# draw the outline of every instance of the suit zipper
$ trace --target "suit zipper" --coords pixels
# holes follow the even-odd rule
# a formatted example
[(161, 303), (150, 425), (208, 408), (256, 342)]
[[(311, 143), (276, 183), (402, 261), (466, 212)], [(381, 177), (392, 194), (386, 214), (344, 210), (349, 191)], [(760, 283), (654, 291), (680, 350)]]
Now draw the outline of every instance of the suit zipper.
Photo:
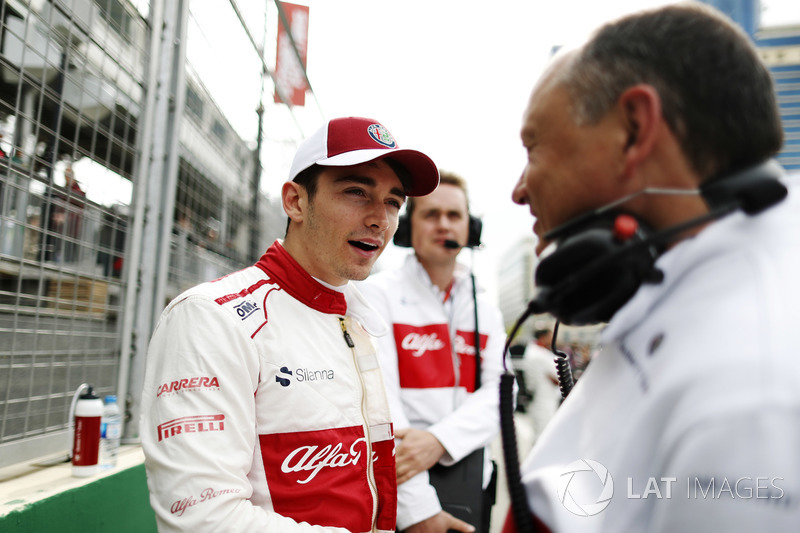
[(351, 349), (355, 347), (354, 341), (353, 340), (346, 328), (345, 320), (343, 317), (339, 317), (340, 324), (343, 334), (344, 339), (347, 344)]
[(374, 477), (374, 471), (372, 457), (373, 455), (369, 424), (369, 421), (364, 409), (364, 404), (366, 396), (366, 389), (358, 363), (358, 357), (355, 348), (355, 344), (347, 329), (344, 317), (338, 317), (343, 334), (344, 339), (351, 351), (354, 361), (354, 365), (358, 374), (362, 389), (362, 395), (361, 410), (365, 437), (366, 451), (365, 457), (368, 477), (368, 484), (373, 496), (373, 518), (372, 522), (373, 530), (375, 529), (379, 496), (377, 486)]

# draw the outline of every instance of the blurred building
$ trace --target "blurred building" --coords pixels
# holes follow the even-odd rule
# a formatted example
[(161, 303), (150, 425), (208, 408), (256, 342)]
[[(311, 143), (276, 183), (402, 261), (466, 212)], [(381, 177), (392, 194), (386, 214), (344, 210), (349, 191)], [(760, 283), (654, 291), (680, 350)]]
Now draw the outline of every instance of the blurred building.
[(740, 25), (751, 37), (760, 51), (762, 58), (769, 67), (774, 79), (784, 128), (784, 145), (777, 159), (787, 170), (800, 170), (800, 10), (797, 4), (792, 2), (784, 2), (789, 5), (794, 5), (794, 19), (787, 21), (764, 16), (768, 14), (772, 2), (768, 0), (704, 0), (704, 2), (715, 7), (725, 13)]
[[(503, 256), (503, 261), (497, 272), (498, 280), (498, 303), (504, 319), (504, 324), (507, 331), (511, 329), (518, 318), (525, 310), (529, 301), (533, 298), (535, 290), (533, 277), (537, 260), (535, 253), (536, 238), (532, 235), (523, 238), (516, 244), (508, 249)], [(526, 324), (526, 332), (531, 328)]]
[(774, 77), (784, 129), (784, 145), (778, 157), (778, 161), (788, 170), (800, 170), (800, 24), (792, 26), (765, 28), (757, 32), (756, 39), (762, 57), (769, 67)]
[[(127, 410), (129, 437), (135, 441), (143, 357), (150, 331), (165, 303), (187, 287), (248, 265), (285, 231), (286, 220), (280, 204), (255, 191), (261, 169), (254, 143), (246, 143), (236, 132), (185, 59), (185, 29), (188, 19), (188, 1), (72, 0), (7, 0), (0, 2), (0, 467), (69, 448), (69, 409), (73, 394), (82, 383), (90, 383), (99, 395), (118, 394)], [(112, 204), (92, 200), (93, 189), (112, 179), (129, 185)]]

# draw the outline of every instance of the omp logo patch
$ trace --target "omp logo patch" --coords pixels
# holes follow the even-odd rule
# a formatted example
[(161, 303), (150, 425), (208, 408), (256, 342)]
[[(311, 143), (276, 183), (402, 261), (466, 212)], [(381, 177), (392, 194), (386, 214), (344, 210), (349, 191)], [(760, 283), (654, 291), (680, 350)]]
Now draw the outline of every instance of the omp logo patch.
[(245, 320), (247, 318), (259, 309), (258, 305), (254, 302), (247, 300), (233, 307), (241, 320)]
[[(276, 376), (276, 382), (280, 384), (283, 387), (288, 387), (291, 382), (290, 378), (286, 377)], [(280, 372), (285, 375), (291, 376), (293, 373), (286, 366), (280, 367)]]

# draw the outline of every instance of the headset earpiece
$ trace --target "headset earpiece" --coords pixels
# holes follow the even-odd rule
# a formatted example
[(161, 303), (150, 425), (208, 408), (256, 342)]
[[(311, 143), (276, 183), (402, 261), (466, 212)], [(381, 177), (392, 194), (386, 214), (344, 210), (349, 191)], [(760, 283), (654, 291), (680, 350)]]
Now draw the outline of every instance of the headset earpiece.
[(777, 161), (770, 159), (758, 165), (746, 168), (734, 173), (709, 179), (700, 185), (700, 191), (703, 197), (712, 209), (728, 204), (735, 203), (748, 215), (754, 215), (759, 213), (784, 199), (789, 192), (780, 179), (783, 174), (783, 169)]
[(397, 229), (393, 238), (393, 242), (396, 246), (403, 247), (411, 247), (411, 227), (410, 218), (407, 212), (405, 212), (399, 216)]
[[(396, 246), (403, 247), (412, 247), (411, 236), (411, 222), (408, 213), (405, 212), (399, 216), (397, 229), (393, 238), (393, 242)], [(482, 223), (481, 219), (469, 214), (469, 226), (468, 237), (466, 247), (478, 247), (481, 243)]]
[(482, 221), (481, 219), (477, 217), (470, 214), (469, 217), (469, 227), (468, 238), (466, 246), (470, 248), (474, 247), (478, 247), (481, 245)]

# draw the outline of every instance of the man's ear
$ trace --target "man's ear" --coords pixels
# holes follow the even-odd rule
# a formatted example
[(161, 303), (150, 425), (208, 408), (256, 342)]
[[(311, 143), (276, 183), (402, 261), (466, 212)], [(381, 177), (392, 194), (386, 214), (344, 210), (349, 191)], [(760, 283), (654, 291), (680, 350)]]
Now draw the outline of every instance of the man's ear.
[(283, 208), (289, 218), (295, 222), (302, 222), (304, 217), (307, 206), (307, 193), (304, 187), (297, 183), (292, 181), (288, 181), (283, 184), (281, 191)]
[(661, 101), (657, 91), (652, 85), (640, 84), (631, 87), (624, 91), (620, 97), (619, 101), (628, 133), (628, 137), (624, 149), (625, 166), (624, 171), (626, 176), (631, 176), (636, 169), (651, 153), (664, 123), (661, 111)]

